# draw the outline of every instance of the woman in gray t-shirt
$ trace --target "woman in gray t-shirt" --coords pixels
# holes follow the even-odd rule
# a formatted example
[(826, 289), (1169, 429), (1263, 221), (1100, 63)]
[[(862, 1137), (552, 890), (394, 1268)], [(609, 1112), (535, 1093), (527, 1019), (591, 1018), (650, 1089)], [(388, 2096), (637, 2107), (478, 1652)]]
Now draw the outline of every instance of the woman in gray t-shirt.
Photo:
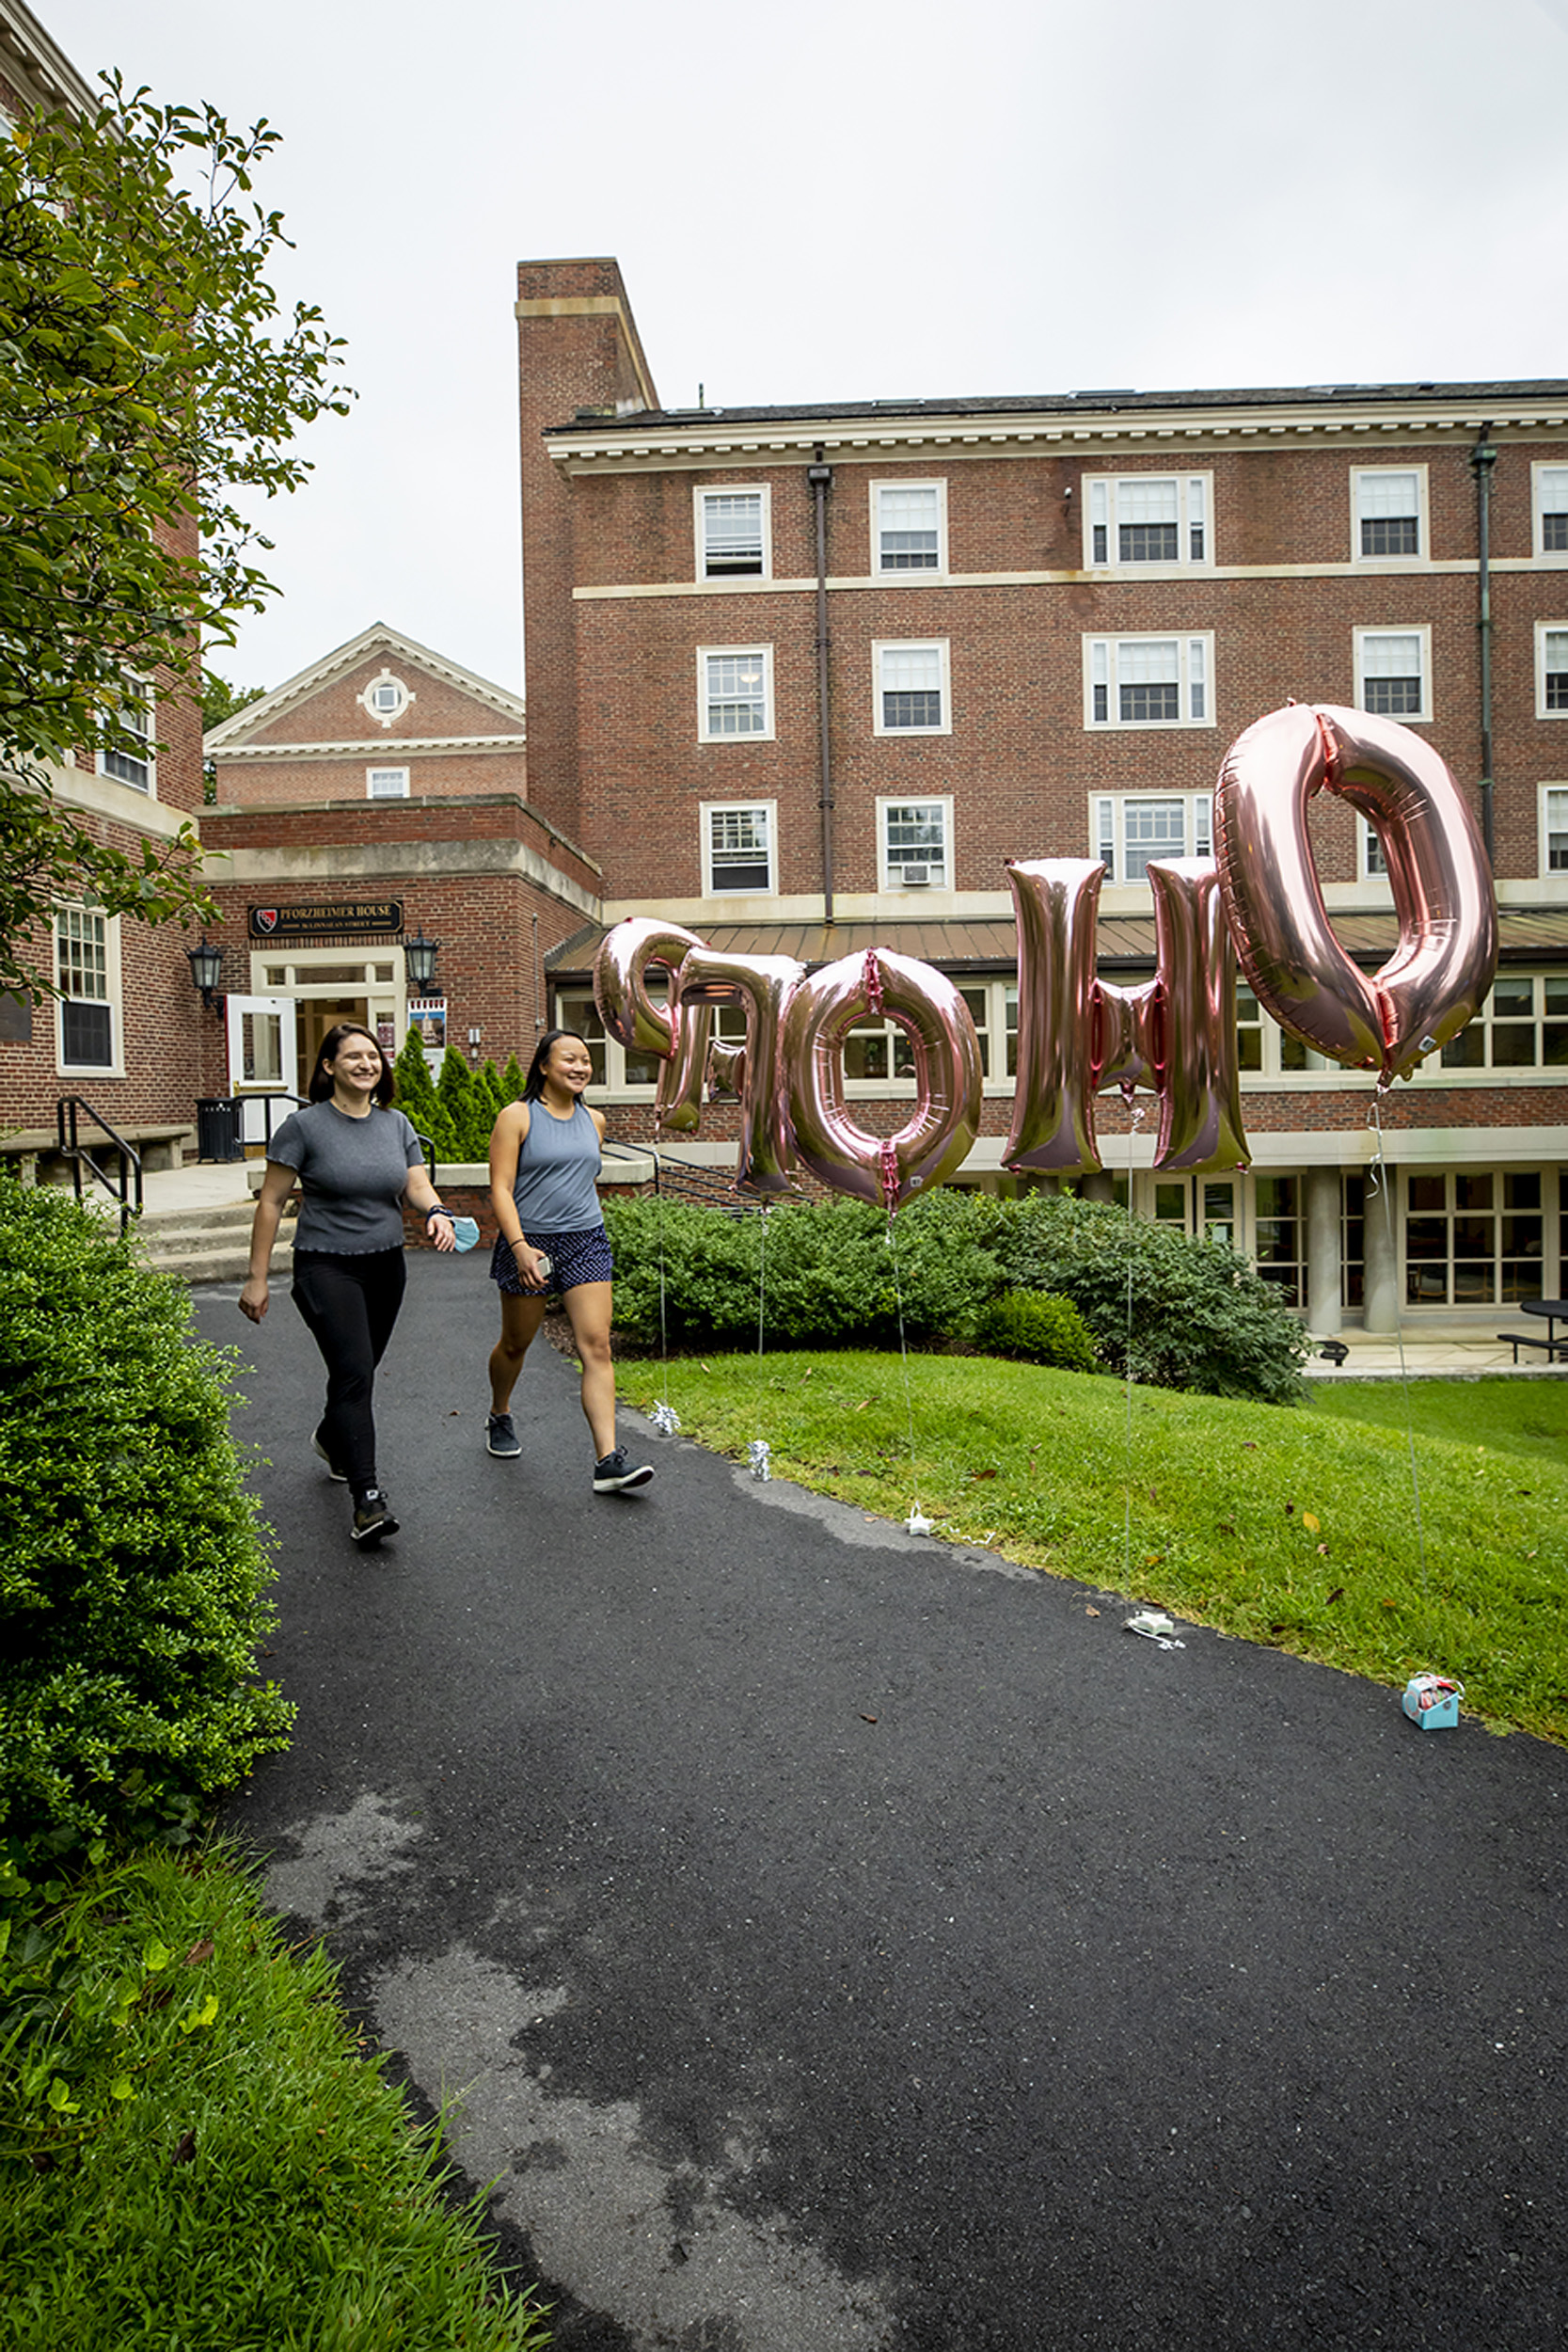
[(581, 1098), (593, 1073), (588, 1045), (578, 1033), (551, 1029), (538, 1041), (521, 1100), (506, 1107), (496, 1123), (490, 1144), (490, 1196), (499, 1229), (490, 1271), (500, 1291), (501, 1333), (488, 1362), (492, 1395), (486, 1450), (498, 1458), (514, 1459), (522, 1452), (509, 1407), (514, 1388), (552, 1295), (562, 1296), (582, 1369), (581, 1400), (595, 1447), (594, 1493), (624, 1493), (646, 1485), (654, 1475), (651, 1466), (632, 1463), (615, 1437), (615, 1387), (610, 1341), (613, 1266), (595, 1189), (605, 1122)]
[(259, 1326), (268, 1311), (268, 1266), (283, 1207), (298, 1182), (302, 1196), (293, 1260), (293, 1299), (316, 1341), (327, 1369), (326, 1404), (311, 1444), (333, 1478), (350, 1485), (355, 1502), (351, 1533), (358, 1546), (372, 1548), (398, 1530), (377, 1473), (372, 1400), (374, 1374), (394, 1327), (405, 1283), (402, 1201), (424, 1212), (438, 1250), (455, 1247), (451, 1215), (437, 1200), (416, 1133), (404, 1114), (390, 1107), (396, 1081), (378, 1041), (356, 1024), (339, 1024), (325, 1037), (309, 1087), (309, 1104), (284, 1120), (272, 1136), (252, 1232), (249, 1273), (239, 1298), (240, 1311)]

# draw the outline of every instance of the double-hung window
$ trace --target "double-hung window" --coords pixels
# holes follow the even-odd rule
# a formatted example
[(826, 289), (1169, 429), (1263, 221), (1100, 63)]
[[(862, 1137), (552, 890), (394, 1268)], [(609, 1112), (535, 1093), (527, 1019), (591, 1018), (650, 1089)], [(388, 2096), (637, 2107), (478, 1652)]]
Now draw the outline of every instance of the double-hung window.
[(906, 734), (945, 734), (951, 731), (949, 683), (949, 644), (946, 639), (921, 643), (911, 642), (879, 643), (872, 647), (877, 690), (873, 731), (879, 735)]
[(1542, 787), (1540, 821), (1543, 874), (1568, 873), (1568, 785), (1549, 785)]
[(770, 576), (770, 493), (768, 485), (695, 490), (693, 494), (698, 578), (703, 579), (767, 578)]
[(1403, 720), (1426, 720), (1432, 717), (1430, 673), (1430, 628), (1425, 627), (1399, 630), (1357, 629), (1354, 632), (1356, 706), (1371, 714)]
[(1536, 715), (1540, 718), (1568, 716), (1568, 623), (1538, 623), (1536, 627)]
[(55, 939), (59, 1059), (62, 1070), (111, 1071), (117, 1066), (115, 1007), (117, 975), (110, 919), (96, 910), (71, 905), (56, 910)]
[(1204, 726), (1213, 725), (1211, 686), (1213, 647), (1212, 636), (1140, 636), (1122, 638), (1084, 638), (1085, 723), (1091, 728)]
[(917, 800), (884, 798), (878, 801), (881, 883), (883, 889), (950, 888), (953, 799), (944, 797)]
[(124, 736), (130, 739), (117, 747), (101, 749), (97, 757), (98, 771), (151, 797), (155, 789), (155, 762), (153, 741), (155, 705), (151, 688), (141, 680), (127, 680), (125, 698), (118, 704), (113, 714)]
[(1150, 861), (1212, 856), (1212, 795), (1200, 794), (1098, 795), (1091, 807), (1093, 851), (1105, 866), (1109, 882), (1143, 882)]
[(768, 894), (777, 888), (773, 863), (774, 804), (768, 803), (737, 804), (704, 804), (700, 813), (703, 832), (704, 895)]
[(1425, 467), (1400, 469), (1353, 468), (1353, 554), (1357, 561), (1423, 558), (1427, 552)]
[(1125, 477), (1089, 477), (1085, 484), (1085, 564), (1092, 568), (1201, 565), (1212, 562), (1209, 518), (1212, 502), (1212, 475), (1171, 477), (1138, 474)]
[(366, 771), (367, 799), (375, 800), (400, 799), (410, 796), (410, 770), (405, 766), (369, 767)]
[(872, 484), (872, 569), (875, 574), (942, 573), (946, 571), (946, 486), (944, 482), (920, 483), (897, 482)]
[(1532, 493), (1535, 553), (1542, 555), (1568, 553), (1568, 467), (1538, 464), (1532, 467)]
[(738, 739), (769, 739), (773, 737), (772, 646), (698, 648), (699, 740), (717, 742)]

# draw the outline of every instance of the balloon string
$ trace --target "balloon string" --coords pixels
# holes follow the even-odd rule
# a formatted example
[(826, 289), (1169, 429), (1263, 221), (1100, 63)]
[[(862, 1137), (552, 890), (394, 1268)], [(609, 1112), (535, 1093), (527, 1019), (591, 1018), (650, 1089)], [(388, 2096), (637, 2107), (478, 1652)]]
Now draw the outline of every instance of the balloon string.
[(1133, 1440), (1132, 1412), (1133, 1265), (1133, 1227), (1134, 1142), (1145, 1115), (1143, 1104), (1130, 1103), (1129, 1155), (1127, 1182), (1127, 1213), (1128, 1228), (1125, 1366), (1126, 1412), (1124, 1486), (1124, 1549), (1123, 1596), (1131, 1596), (1132, 1585), (1131, 1564)]
[(879, 1157), (881, 1188), (886, 1208), (890, 1217), (896, 1205), (899, 1177), (897, 1154), (895, 1143), (890, 1139), (881, 1142)]
[(893, 1211), (890, 1203), (887, 1215), (886, 1245), (889, 1250), (894, 1275), (902, 1365), (912, 1498), (912, 1518), (922, 1518), (918, 1490), (918, 1475), (908, 1347), (897, 1255), (895, 1238)]
[[(1396, 1307), (1396, 1335), (1406, 1417), (1406, 1430), (1414, 1503), (1418, 1559), (1423, 1602), (1429, 1597), (1418, 1466), (1414, 1440), (1413, 1404), (1402, 1334), (1402, 1315)], [(1382, 1194), (1388, 1263), (1397, 1267), (1392, 1196), (1385, 1152), (1381, 1116), (1382, 1101), (1389, 1086), (1384, 1080), (1375, 1090), (1368, 1122), (1376, 1136), (1371, 1187)]]

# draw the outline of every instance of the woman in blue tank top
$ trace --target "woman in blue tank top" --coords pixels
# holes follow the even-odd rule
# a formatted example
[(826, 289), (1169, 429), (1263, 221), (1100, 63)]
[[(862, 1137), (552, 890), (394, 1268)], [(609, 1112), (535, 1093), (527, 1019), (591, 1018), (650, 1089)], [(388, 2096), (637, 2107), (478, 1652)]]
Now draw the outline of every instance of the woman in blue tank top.
[(610, 1347), (613, 1267), (595, 1187), (606, 1122), (582, 1099), (593, 1073), (588, 1045), (578, 1034), (556, 1028), (540, 1038), (521, 1098), (501, 1113), (492, 1135), (489, 1156), (490, 1194), (499, 1231), (490, 1270), (500, 1290), (501, 1334), (488, 1362), (492, 1394), (486, 1450), (498, 1458), (514, 1459), (522, 1453), (510, 1410), (512, 1392), (552, 1295), (562, 1297), (582, 1368), (581, 1401), (595, 1449), (594, 1493), (624, 1493), (651, 1481), (652, 1466), (632, 1464), (616, 1441), (614, 1376)]

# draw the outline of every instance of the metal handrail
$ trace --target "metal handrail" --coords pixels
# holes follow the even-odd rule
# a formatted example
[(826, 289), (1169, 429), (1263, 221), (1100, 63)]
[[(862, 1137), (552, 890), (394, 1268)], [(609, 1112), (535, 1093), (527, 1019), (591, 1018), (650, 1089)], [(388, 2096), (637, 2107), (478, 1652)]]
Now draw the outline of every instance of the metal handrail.
[[(70, 1162), (76, 1200), (80, 1203), (84, 1199), (82, 1173), (84, 1165), (110, 1195), (119, 1199), (120, 1233), (123, 1237), (134, 1216), (139, 1217), (143, 1210), (143, 1172), (141, 1155), (101, 1112), (84, 1098), (70, 1096), (56, 1099), (56, 1133), (58, 1152)], [(80, 1141), (78, 1114), (83, 1113), (111, 1139), (120, 1157), (118, 1182), (97, 1162), (89, 1147)]]

